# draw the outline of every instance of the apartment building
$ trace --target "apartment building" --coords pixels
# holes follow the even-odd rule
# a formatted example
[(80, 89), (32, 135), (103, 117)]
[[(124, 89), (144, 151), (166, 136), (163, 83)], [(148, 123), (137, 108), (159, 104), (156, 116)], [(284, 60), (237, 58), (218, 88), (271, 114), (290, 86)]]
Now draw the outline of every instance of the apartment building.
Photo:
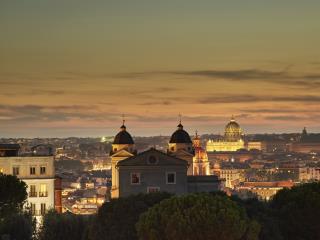
[(19, 145), (13, 144), (0, 144), (0, 173), (14, 175), (25, 182), (27, 186), (28, 197), (26, 207), (29, 207), (31, 212), (35, 216), (40, 216), (45, 214), (49, 210), (55, 208), (55, 181), (54, 158), (53, 156), (19, 156)]

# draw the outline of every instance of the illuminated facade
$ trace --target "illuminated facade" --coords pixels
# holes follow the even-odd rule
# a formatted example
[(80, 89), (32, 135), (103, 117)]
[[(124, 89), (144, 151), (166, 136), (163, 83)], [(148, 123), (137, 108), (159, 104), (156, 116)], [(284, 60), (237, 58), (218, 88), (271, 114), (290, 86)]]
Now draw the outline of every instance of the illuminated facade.
[(193, 140), (194, 153), (193, 162), (193, 175), (210, 175), (210, 165), (206, 151), (201, 147), (201, 141), (197, 133), (194, 139)]
[(207, 152), (232, 152), (236, 151), (240, 149), (244, 149), (245, 148), (245, 144), (243, 140), (243, 133), (239, 125), (232, 116), (230, 122), (226, 125), (225, 129), (225, 133), (223, 139), (219, 140), (210, 140), (207, 142), (206, 149)]
[(27, 190), (28, 196), (26, 206), (30, 208), (30, 211), (33, 216), (39, 217), (44, 215), (49, 210), (55, 208), (55, 201), (60, 199), (58, 198), (55, 199), (55, 195), (61, 198), (55, 191), (55, 181), (54, 158), (53, 156), (17, 156), (6, 156), (0, 157), (0, 172), (4, 174), (8, 174), (13, 175), (25, 182), (27, 186)]

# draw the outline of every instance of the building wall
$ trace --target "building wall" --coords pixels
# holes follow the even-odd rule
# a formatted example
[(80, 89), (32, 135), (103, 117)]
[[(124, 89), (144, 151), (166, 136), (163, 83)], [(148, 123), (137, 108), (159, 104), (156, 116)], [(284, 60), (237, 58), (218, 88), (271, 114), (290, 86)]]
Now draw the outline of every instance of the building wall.
[(316, 152), (320, 152), (320, 143), (293, 143), (289, 144), (289, 151), (294, 152), (305, 153)]
[(188, 176), (188, 193), (207, 192), (211, 192), (220, 191), (223, 189), (224, 183), (223, 185), (221, 180), (220, 180), (215, 176)]
[[(132, 167), (126, 166), (119, 166), (119, 196), (122, 197), (128, 196), (132, 194), (143, 193), (148, 193), (148, 187), (159, 187), (159, 191), (163, 191), (178, 194), (183, 194), (187, 192), (187, 171), (186, 167), (182, 166), (136, 166)], [(176, 172), (176, 184), (166, 184), (166, 172)], [(140, 173), (141, 183), (136, 185), (131, 184), (131, 173)]]
[(267, 146), (265, 142), (248, 142), (247, 145), (247, 150), (256, 150), (265, 151), (267, 150)]
[(220, 178), (225, 179), (225, 187), (232, 188), (241, 181), (245, 179), (242, 179), (241, 176), (241, 171), (238, 169), (221, 169), (220, 172)]
[(229, 161), (232, 159), (237, 162), (245, 162), (248, 160), (255, 158), (256, 158), (261, 154), (258, 154), (250, 152), (240, 153), (242, 152), (207, 152), (210, 163), (211, 162), (217, 161), (215, 160)]
[[(46, 210), (47, 211), (51, 209), (55, 209), (54, 198), (55, 198), (54, 191), (54, 179), (22, 179), (28, 186), (27, 190), (28, 194), (28, 205), (30, 208), (30, 204), (35, 204), (35, 215), (37, 216), (41, 215), (41, 204), (45, 204)], [(36, 197), (31, 197), (30, 192), (30, 186), (32, 186), (33, 184), (36, 188)], [(47, 189), (47, 194), (41, 193), (40, 189), (42, 184), (45, 184)]]
[[(19, 168), (19, 174), (16, 176), (27, 184), (27, 189), (28, 195), (27, 204), (29, 207), (31, 203), (35, 205), (35, 215), (40, 215), (41, 204), (45, 204), (46, 211), (54, 208), (54, 177), (55, 173), (54, 164), (54, 156), (47, 156), (43, 157), (39, 156), (34, 156), (30, 157), (0, 157), (0, 171), (5, 174), (9, 174), (14, 175), (13, 168)], [(34, 194), (30, 193), (31, 186), (35, 186)], [(40, 169), (41, 167), (45, 167), (45, 173), (41, 174)], [(34, 168), (35, 172), (32, 175), (30, 168)]]
[[(54, 164), (54, 157), (52, 156), (47, 156), (43, 157), (37, 156), (34, 156), (30, 157), (1, 157), (0, 160), (0, 170), (1, 172), (1, 168), (3, 173), (8, 174), (13, 174), (13, 167), (19, 167), (19, 173), (18, 177), (22, 179), (27, 178), (54, 178), (55, 173)], [(40, 167), (46, 167), (46, 173), (44, 174), (40, 174)], [(30, 174), (30, 167), (35, 167), (35, 174), (33, 175)]]
[(230, 152), (237, 151), (237, 150), (245, 148), (244, 142), (241, 140), (232, 142), (226, 141), (217, 141), (209, 140), (207, 143), (206, 147), (206, 151), (209, 152), (222, 152), (226, 151)]

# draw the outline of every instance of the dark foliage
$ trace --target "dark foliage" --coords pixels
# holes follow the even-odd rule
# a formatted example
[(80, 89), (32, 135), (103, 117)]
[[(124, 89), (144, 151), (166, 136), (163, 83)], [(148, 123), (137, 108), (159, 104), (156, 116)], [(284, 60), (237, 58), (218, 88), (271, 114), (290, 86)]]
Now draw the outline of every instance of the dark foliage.
[(320, 223), (319, 219), (320, 213), (320, 183), (310, 183), (305, 185), (296, 186), (291, 189), (283, 189), (276, 194), (271, 203), (271, 209), (276, 220), (278, 221), (274, 224), (279, 224), (283, 239), (298, 240), (311, 240), (320, 239)]
[(113, 199), (111, 202), (106, 203), (100, 208), (98, 213), (90, 229), (89, 234), (89, 240), (101, 240), (105, 239), (112, 240), (132, 240), (137, 239), (137, 235), (135, 225), (138, 221), (140, 214), (148, 210), (148, 208), (160, 202), (165, 199), (170, 198), (172, 195), (168, 193), (152, 193), (148, 194), (141, 194), (130, 196), (126, 198)]
[(280, 240), (282, 239), (279, 227), (278, 220), (274, 215), (273, 210), (269, 208), (269, 203), (264, 201), (260, 201), (256, 198), (252, 198), (245, 200), (243, 200), (235, 196), (234, 195), (231, 199), (237, 203), (239, 205), (245, 208), (249, 218), (250, 218), (260, 223), (261, 227), (261, 230), (259, 235), (259, 239), (262, 240)]
[(162, 240), (185, 239), (183, 240), (204, 239), (229, 240), (254, 240), (258, 239), (260, 227), (256, 221), (251, 221), (247, 216), (244, 208), (238, 205), (228, 197), (221, 194), (216, 195), (203, 193), (204, 194), (193, 194), (182, 196), (178, 196), (165, 200), (151, 208), (145, 213), (141, 215), (139, 221), (136, 225), (139, 239)]
[(63, 214), (59, 214), (54, 211), (50, 211), (49, 213), (44, 216), (43, 225), (39, 234), (39, 240), (82, 240), (87, 239), (87, 228), (91, 219), (90, 217), (86, 216), (76, 215), (69, 213)]
[(0, 222), (0, 239), (26, 240), (30, 240), (32, 239), (35, 232), (35, 222), (31, 215), (26, 213), (15, 213), (9, 216), (8, 216)]
[(0, 174), (0, 220), (5, 217), (11, 215), (11, 214), (20, 212), (27, 198), (27, 194), (26, 190), (27, 186), (24, 182), (20, 180), (16, 177), (11, 175), (8, 175)]

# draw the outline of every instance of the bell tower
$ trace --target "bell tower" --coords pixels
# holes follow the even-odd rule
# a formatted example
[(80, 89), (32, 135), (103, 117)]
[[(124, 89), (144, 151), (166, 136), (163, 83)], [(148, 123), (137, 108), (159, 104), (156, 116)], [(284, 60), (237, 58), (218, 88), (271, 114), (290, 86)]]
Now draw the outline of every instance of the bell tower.
[(119, 132), (115, 137), (112, 145), (112, 149), (110, 153), (111, 159), (112, 178), (112, 182), (111, 197), (114, 198), (118, 198), (119, 194), (119, 176), (117, 166), (118, 162), (127, 158), (135, 155), (136, 153), (135, 149), (134, 148), (134, 142), (130, 134), (127, 132), (124, 119), (123, 117), (123, 122)]

